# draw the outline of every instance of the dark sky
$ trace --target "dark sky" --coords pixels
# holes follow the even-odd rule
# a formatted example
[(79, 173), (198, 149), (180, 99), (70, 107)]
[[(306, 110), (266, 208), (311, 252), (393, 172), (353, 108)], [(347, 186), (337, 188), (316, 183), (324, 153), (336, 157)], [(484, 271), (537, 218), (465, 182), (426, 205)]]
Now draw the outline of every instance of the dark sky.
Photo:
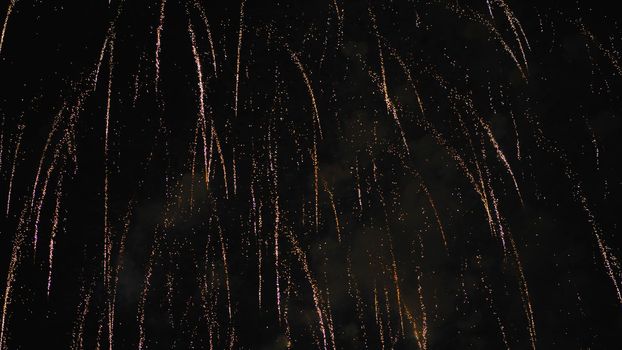
[(575, 1), (455, 0), (212, 2), (202, 0), (29, 2), (21, 0), (0, 5), (3, 40), (0, 46), (0, 278), (2, 311), (0, 349), (62, 348), (239, 349), (529, 349), (617, 349), (622, 340), (622, 272), (619, 210), (622, 206), (621, 158), (622, 69), (620, 16), (612, 2)]

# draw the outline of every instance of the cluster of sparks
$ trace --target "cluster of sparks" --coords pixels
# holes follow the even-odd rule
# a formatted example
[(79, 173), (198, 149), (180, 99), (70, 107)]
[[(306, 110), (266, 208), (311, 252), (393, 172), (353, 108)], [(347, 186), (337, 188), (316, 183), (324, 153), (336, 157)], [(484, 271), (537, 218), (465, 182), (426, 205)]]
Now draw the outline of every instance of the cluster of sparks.
[[(600, 257), (599, 266), (622, 305), (622, 273), (576, 170), (563, 149), (545, 135), (538, 117), (526, 107), (512, 107), (511, 101), (518, 100), (528, 107), (533, 97), (516, 91), (530, 83), (530, 34), (505, 0), (486, 0), (476, 8), (463, 7), (452, 0), (412, 5), (413, 25), (433, 36), (424, 14), (429, 8), (478, 27), (498, 53), (498, 60), (518, 78), (511, 81), (470, 87), (469, 73), (459, 85), (411, 47), (395, 41), (383, 25), (394, 9), (370, 1), (359, 20), (367, 24), (365, 50), (348, 38), (349, 4), (340, 0), (326, 1), (326, 18), (312, 24), (301, 39), (272, 24), (255, 19), (250, 2), (240, 1), (235, 16), (215, 25), (209, 7), (200, 0), (160, 0), (152, 11), (152, 41), (139, 59), (140, 68), (134, 77), (120, 76), (123, 54), (116, 45), (123, 32), (124, 1), (111, 1), (109, 25), (82, 78), (53, 113), (41, 151), (24, 143), (33, 124), (42, 125), (45, 121), (2, 115), (0, 138), (0, 183), (4, 196), (2, 240), (10, 245), (4, 279), (0, 333), (0, 349), (12, 348), (12, 328), (22, 326), (14, 307), (23, 285), (42, 289), (47, 300), (68, 286), (57, 284), (57, 248), (78, 233), (69, 229), (75, 205), (72, 182), (86, 175), (99, 190), (99, 200), (83, 204), (99, 208), (97, 241), (82, 276), (77, 276), (80, 297), (72, 307), (71, 349), (162, 346), (149, 320), (155, 318), (185, 339), (169, 346), (208, 348), (253, 348), (252, 324), (272, 324), (275, 348), (316, 347), (323, 350), (343, 348), (388, 349), (405, 344), (421, 349), (431, 348), (433, 323), (442, 318), (431, 253), (458, 264), (453, 282), (458, 306), (480, 297), (497, 326), (498, 342), (502, 347), (538, 347), (538, 319), (520, 251), (525, 238), (516, 238), (504, 208), (523, 208), (539, 196), (525, 191), (524, 184), (536, 181), (527, 171), (531, 152), (545, 152), (560, 157), (570, 196), (584, 213)], [(159, 112), (154, 134), (132, 141), (153, 144), (130, 171), (118, 165), (119, 154), (132, 145), (123, 145), (118, 128), (143, 114), (129, 114), (146, 106)], [(173, 33), (189, 50), (173, 54), (194, 73), (186, 86), (172, 86), (168, 75), (167, 36)], [(584, 37), (591, 51), (622, 76), (618, 52), (591, 33), (582, 21), (567, 20)], [(439, 166), (420, 155), (418, 146), (425, 138), (437, 152), (445, 170), (457, 173), (440, 195), (432, 172), (422, 168)], [(483, 267), (487, 252), (470, 241), (474, 235), (491, 242), (501, 257), (503, 285)], [(167, 90), (188, 89), (196, 100), (187, 116), (168, 109)], [(0, 35), (0, 57), (12, 54), (6, 48), (16, 7), (24, 3), (10, 0)], [(519, 318), (503, 315), (498, 298), (511, 287), (522, 309)], [(128, 299), (123, 282), (128, 260), (140, 273), (138, 294)], [(168, 144), (175, 120), (192, 120), (183, 134), (186, 153)], [(81, 149), (85, 124), (97, 124), (98, 148)], [(184, 34), (169, 31), (169, 11), (174, 8), (185, 15)], [(162, 199), (151, 199), (156, 223), (141, 223), (140, 213), (150, 200), (150, 191), (163, 193)], [(30, 265), (43, 266), (46, 278), (42, 285), (19, 271)], [(100, 158), (103, 170), (90, 173), (80, 167), (82, 157)], [(132, 256), (128, 247), (134, 234), (141, 237), (144, 259)], [(448, 209), (441, 202), (477, 202), (477, 209)], [(493, 119), (507, 118), (512, 132), (500, 137)], [(121, 183), (137, 177), (133, 193), (120, 193)], [(461, 231), (460, 221), (464, 218), (481, 223)], [(598, 160), (599, 149), (594, 130), (587, 124)], [(130, 323), (135, 335), (117, 335)], [(166, 169), (153, 170), (151, 164), (163, 160)], [(484, 103), (477, 99), (483, 91), (490, 99)], [(446, 54), (450, 66), (460, 65), (455, 59)], [(135, 84), (127, 95), (128, 79)], [(99, 119), (81, 117), (90, 112)], [(164, 188), (152, 190), (154, 181)]]

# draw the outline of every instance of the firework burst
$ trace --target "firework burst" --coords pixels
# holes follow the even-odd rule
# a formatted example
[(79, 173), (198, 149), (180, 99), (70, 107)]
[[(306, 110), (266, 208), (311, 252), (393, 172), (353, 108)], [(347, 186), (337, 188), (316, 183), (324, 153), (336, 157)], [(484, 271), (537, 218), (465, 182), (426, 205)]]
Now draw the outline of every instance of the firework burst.
[(620, 206), (620, 59), (619, 21), (607, 7), (592, 8), (582, 2), (559, 6), (519, 4), (503, 0), (480, 0), (467, 5), (454, 1), (349, 2), (345, 1), (260, 3), (242, 0), (224, 5), (198, 0), (162, 0), (147, 4), (119, 1), (61, 5), (10, 1), (4, 8), (0, 38), (0, 162), (2, 307), (0, 349), (31, 348), (43, 341), (51, 347), (91, 348), (328, 349), (546, 348), (553, 347), (605, 348), (618, 343), (622, 291), (617, 210)]

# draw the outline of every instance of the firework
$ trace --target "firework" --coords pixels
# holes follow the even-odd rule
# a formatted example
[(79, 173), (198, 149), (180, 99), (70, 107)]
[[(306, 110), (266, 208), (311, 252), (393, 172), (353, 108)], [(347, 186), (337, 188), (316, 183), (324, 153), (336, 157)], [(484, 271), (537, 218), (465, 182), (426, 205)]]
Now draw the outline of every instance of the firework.
[(620, 42), (619, 20), (607, 5), (561, 4), (554, 6), (494, 0), (464, 4), (454, 1), (349, 2), (345, 1), (216, 4), (197, 0), (163, 0), (147, 4), (113, 1), (87, 5), (9, 2), (4, 7), (0, 39), (0, 194), (4, 202), (0, 219), (3, 281), (0, 349), (31, 348), (44, 341), (51, 347), (79, 349), (95, 348), (324, 349), (548, 348), (553, 347), (614, 348), (621, 342), (617, 327), (622, 299), (619, 227), (620, 177)]

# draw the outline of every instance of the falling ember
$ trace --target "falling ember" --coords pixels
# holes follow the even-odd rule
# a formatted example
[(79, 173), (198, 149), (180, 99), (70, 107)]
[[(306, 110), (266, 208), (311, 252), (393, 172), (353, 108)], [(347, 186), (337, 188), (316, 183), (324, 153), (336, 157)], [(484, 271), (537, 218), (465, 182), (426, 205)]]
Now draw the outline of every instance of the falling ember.
[(200, 15), (206, 28), (206, 30), (210, 47), (210, 51), (211, 55), (213, 68), (214, 72), (214, 77), (218, 77), (218, 71), (216, 58), (214, 41), (213, 40), (207, 15), (204, 9), (198, 0), (195, 0), (194, 3), (195, 7), (200, 11)]
[(9, 20), (10, 17), (14, 7), (17, 2), (17, 0), (9, 0), (8, 2), (8, 6), (2, 27), (2, 30), (0, 34), (0, 55), (2, 52), (3, 45), (5, 38), (5, 36)]
[(220, 2), (159, 0), (148, 4), (126, 1), (53, 3), (8, 0), (0, 6), (0, 193), (3, 205), (0, 221), (1, 292), (0, 349), (39, 348), (43, 339), (48, 348), (94, 349), (335, 349), (554, 348), (615, 349), (622, 341), (619, 329), (622, 301), (622, 246), (618, 237), (621, 184), (622, 39), (619, 14), (608, 2), (522, 2), (515, 0), (358, 2), (335, 0), (320, 2)]
[(2, 170), (2, 162), (4, 150), (4, 138), (5, 122), (5, 118), (3, 115), (2, 124), (1, 122), (0, 141), (0, 173)]
[(162, 0), (160, 8), (159, 24), (156, 30), (156, 40), (155, 63), (155, 68), (156, 72), (155, 81), (155, 90), (157, 94), (158, 89), (160, 73), (160, 62), (161, 42), (161, 38), (164, 27), (165, 10), (166, 0)]
[(236, 63), (235, 86), (234, 114), (237, 118), (238, 112), (239, 86), (240, 67), (241, 53), (242, 43), (244, 28), (243, 24), (244, 16), (244, 12), (245, 0), (242, 0), (240, 7), (239, 29), (237, 50)]
[(325, 191), (329, 194), (330, 202), (333, 213), (335, 220), (335, 226), (337, 234), (337, 238), (338, 242), (341, 242), (341, 226), (339, 220), (339, 214), (338, 214), (334, 199), (334, 196), (332, 192), (329, 188), (326, 182), (327, 181), (323, 181)]
[[(209, 185), (210, 168), (208, 163), (211, 163), (212, 148), (213, 142), (213, 138), (210, 138), (210, 151), (208, 157), (207, 146), (207, 125), (205, 113), (205, 104), (204, 87), (202, 69), (201, 63), (196, 44), (196, 38), (190, 22), (188, 25), (188, 31), (190, 35), (192, 46), (192, 52), (196, 66), (196, 70), (198, 79), (199, 98), (199, 120), (202, 139), (205, 180), (205, 188), (208, 189)], [(211, 134), (213, 137), (213, 132)]]
[(52, 278), (53, 262), (54, 252), (54, 248), (56, 237), (57, 232), (59, 227), (60, 215), (60, 208), (62, 193), (62, 176), (59, 176), (57, 185), (56, 194), (56, 199), (53, 217), (52, 230), (50, 236), (49, 248), (48, 269), (47, 290), (47, 294), (49, 298), (51, 288)]
[(8, 218), (10, 212), (11, 196), (13, 189), (13, 183), (19, 155), (24, 127), (21, 123), (18, 127), (19, 128), (17, 139), (15, 144), (10, 175), (8, 183), (8, 191), (6, 203), (6, 210), (5, 214)]

